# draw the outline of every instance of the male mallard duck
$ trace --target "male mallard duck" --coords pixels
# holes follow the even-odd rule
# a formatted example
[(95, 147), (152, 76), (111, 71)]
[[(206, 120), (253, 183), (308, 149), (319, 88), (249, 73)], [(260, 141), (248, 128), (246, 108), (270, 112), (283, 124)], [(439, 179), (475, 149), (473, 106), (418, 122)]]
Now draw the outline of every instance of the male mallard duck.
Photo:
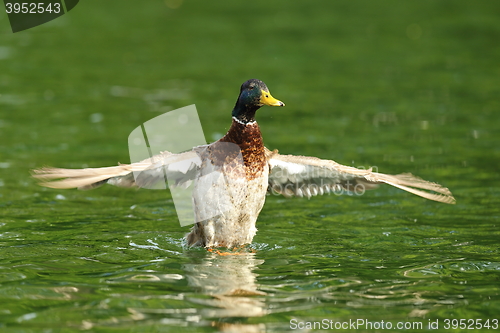
[[(219, 247), (229, 248), (251, 243), (257, 231), (255, 224), (268, 192), (278, 193), (287, 196), (309, 197), (321, 194), (344, 190), (354, 191), (374, 188), (378, 184), (385, 183), (430, 200), (451, 204), (456, 203), (450, 191), (438, 184), (425, 181), (410, 174), (388, 175), (338, 164), (334, 161), (302, 156), (281, 155), (276, 151), (271, 151), (264, 147), (261, 133), (255, 118), (256, 111), (263, 106), (284, 106), (284, 103), (272, 97), (265, 83), (255, 78), (244, 82), (232, 114), (232, 123), (226, 135), (212, 144), (195, 147), (190, 151), (178, 154), (164, 152), (141, 162), (104, 168), (71, 169), (45, 168), (34, 170), (34, 177), (45, 181), (40, 185), (61, 189), (69, 188), (90, 189), (106, 183), (122, 187), (141, 186), (161, 179), (166, 174), (181, 183), (194, 179), (193, 203), (197, 222), (186, 237), (188, 246)], [(225, 179), (234, 179), (223, 184), (209, 183), (208, 188), (224, 186), (210, 196), (207, 191), (200, 191), (207, 170), (214, 167), (224, 174)], [(221, 212), (218, 207), (221, 203), (218, 193), (230, 193), (231, 209)], [(190, 160), (189, 168), (180, 169), (174, 165), (183, 160)], [(239, 151), (227, 149), (226, 143), (237, 147)], [(140, 171), (142, 176), (134, 178), (133, 173)], [(236, 162), (238, 153), (242, 158), (241, 164)], [(219, 214), (209, 214), (215, 211)]]

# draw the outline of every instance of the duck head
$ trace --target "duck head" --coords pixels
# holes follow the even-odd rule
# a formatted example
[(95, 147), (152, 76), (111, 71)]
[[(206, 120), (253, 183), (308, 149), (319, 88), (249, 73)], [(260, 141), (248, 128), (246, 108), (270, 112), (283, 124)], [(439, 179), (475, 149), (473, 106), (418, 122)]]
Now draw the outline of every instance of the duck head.
[(272, 106), (284, 106), (284, 103), (272, 97), (265, 83), (257, 79), (250, 79), (242, 84), (237, 102), (232, 112), (232, 116), (242, 123), (250, 123), (255, 121), (255, 112), (261, 107), (265, 105)]

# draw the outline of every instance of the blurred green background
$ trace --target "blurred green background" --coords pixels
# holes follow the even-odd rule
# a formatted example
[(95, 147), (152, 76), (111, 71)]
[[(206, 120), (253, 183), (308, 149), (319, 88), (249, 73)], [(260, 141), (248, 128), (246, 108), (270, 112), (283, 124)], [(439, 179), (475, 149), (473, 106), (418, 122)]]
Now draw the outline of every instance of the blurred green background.
[[(66, 15), (44, 25), (12, 34), (6, 14), (0, 14), (0, 304), (0, 329), (5, 332), (128, 331), (134, 332), (187, 331), (289, 331), (291, 320), (306, 321), (364, 319), (427, 324), (429, 319), (439, 320), (442, 330), (445, 319), (500, 319), (499, 187), (500, 3), (493, 1), (247, 1), (219, 2), (171, 0), (161, 1), (105, 1), (85, 0)], [(127, 136), (139, 124), (170, 110), (195, 103), (209, 143), (225, 133), (241, 83), (250, 78), (262, 79), (275, 97), (287, 103), (285, 108), (263, 108), (256, 114), (267, 146), (282, 153), (317, 156), (353, 166), (376, 167), (383, 173), (410, 172), (450, 188), (458, 202), (453, 207), (426, 201), (387, 186), (361, 196), (326, 196), (309, 200), (269, 197), (258, 221), (259, 231), (252, 245), (257, 252), (237, 258), (216, 257), (200, 249), (184, 249), (180, 241), (188, 229), (180, 227), (168, 192), (103, 187), (90, 192), (52, 190), (39, 187), (29, 174), (30, 169), (46, 165), (73, 168), (106, 166), (129, 162)]]

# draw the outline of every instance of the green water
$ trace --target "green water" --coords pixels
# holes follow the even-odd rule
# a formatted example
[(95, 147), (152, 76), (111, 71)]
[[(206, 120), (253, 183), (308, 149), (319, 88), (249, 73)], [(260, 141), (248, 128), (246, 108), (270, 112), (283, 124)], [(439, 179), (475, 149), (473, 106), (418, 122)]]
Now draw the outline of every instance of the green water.
[[(86, 1), (64, 16), (48, 24), (12, 35), (6, 15), (0, 14), (0, 331), (5, 332), (181, 332), (259, 332), (290, 331), (294, 326), (324, 320), (342, 323), (352, 321), (406, 323), (409, 331), (428, 331), (429, 323), (438, 323), (440, 331), (461, 331), (445, 327), (447, 319), (489, 320), (490, 328), (475, 331), (494, 331), (493, 319), (500, 320), (500, 178), (498, 173), (500, 112), (500, 3), (493, 1), (334, 1), (255, 1), (241, 2), (173, 1)], [(29, 175), (29, 169), (46, 165), (73, 168), (106, 166), (129, 162), (127, 135), (140, 124), (169, 110), (196, 103), (208, 142), (220, 136), (230, 125), (230, 112), (242, 81), (255, 77), (266, 82), (274, 96), (287, 104), (285, 108), (262, 108), (257, 115), (267, 146), (283, 153), (317, 156), (353, 166), (373, 166), (386, 173), (410, 172), (450, 188), (458, 201), (452, 206), (428, 201), (386, 186), (362, 196), (327, 196), (306, 200), (269, 196), (257, 223), (259, 230), (252, 246), (255, 252), (240, 256), (219, 256), (202, 249), (184, 249), (180, 241), (188, 229), (179, 226), (169, 192), (105, 187), (88, 192), (40, 188)], [(367, 326), (342, 331), (375, 331)]]

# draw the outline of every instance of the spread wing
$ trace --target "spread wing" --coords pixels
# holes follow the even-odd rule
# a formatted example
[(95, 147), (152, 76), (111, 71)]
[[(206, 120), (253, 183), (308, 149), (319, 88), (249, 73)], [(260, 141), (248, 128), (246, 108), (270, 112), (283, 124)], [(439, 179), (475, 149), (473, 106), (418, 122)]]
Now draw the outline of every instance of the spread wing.
[(331, 192), (338, 193), (343, 190), (358, 192), (363, 192), (368, 189), (376, 188), (378, 184), (388, 184), (427, 199), (450, 204), (454, 204), (455, 200), (450, 191), (438, 184), (427, 181), (409, 174), (390, 175), (374, 172), (370, 169), (365, 170), (342, 165), (330, 160), (325, 160), (314, 157), (287, 155), (281, 155), (276, 151), (266, 150), (267, 158), (270, 168), (268, 191), (281, 194), (285, 196), (304, 196), (309, 197)]
[(201, 165), (201, 160), (198, 152), (204, 148), (204, 146), (199, 146), (190, 151), (178, 154), (171, 153), (166, 151), (137, 163), (127, 164), (123, 164), (113, 167), (74, 169), (67, 169), (47, 167), (33, 170), (33, 177), (42, 181), (40, 185), (53, 188), (64, 189), (70, 188), (87, 189), (91, 189), (102, 185), (106, 183), (117, 186), (124, 187), (165, 188), (167, 179), (170, 184), (181, 185), (194, 179)]

